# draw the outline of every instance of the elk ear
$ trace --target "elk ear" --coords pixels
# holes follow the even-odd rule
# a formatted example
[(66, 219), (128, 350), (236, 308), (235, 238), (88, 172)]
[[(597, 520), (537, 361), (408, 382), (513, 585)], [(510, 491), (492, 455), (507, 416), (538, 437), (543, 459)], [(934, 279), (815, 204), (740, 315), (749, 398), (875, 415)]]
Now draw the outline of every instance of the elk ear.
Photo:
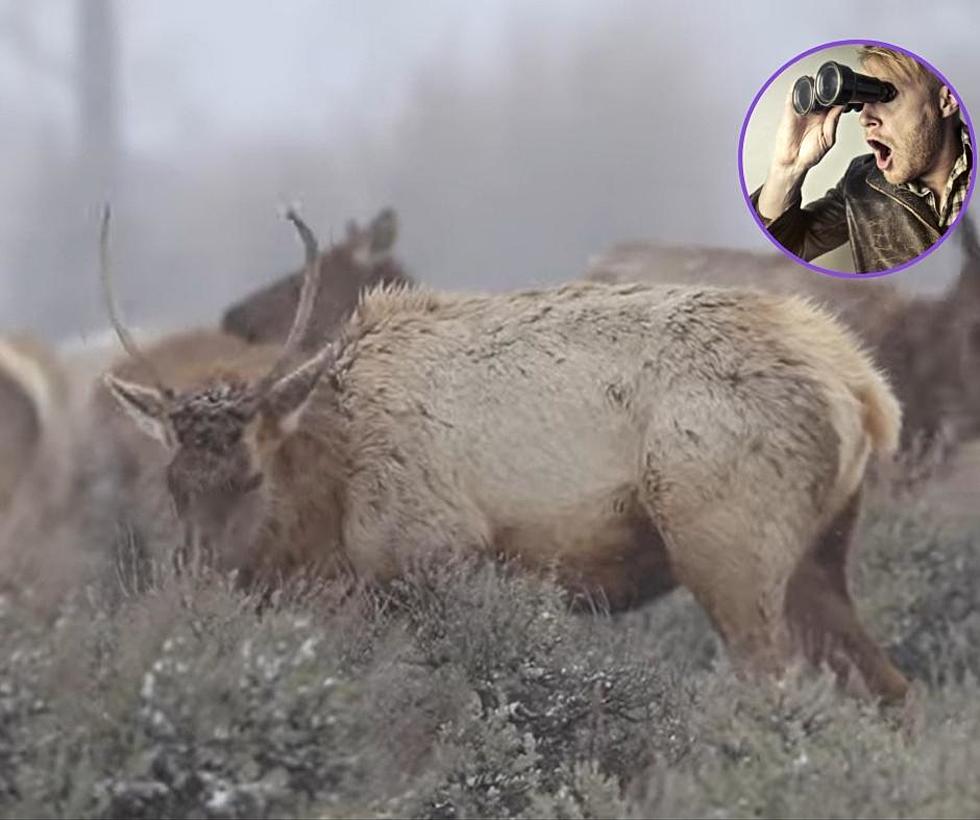
[(397, 213), (391, 208), (384, 208), (372, 221), (369, 227), (368, 232), (371, 253), (375, 255), (382, 255), (390, 253), (396, 239), (398, 231)]
[(142, 431), (168, 448), (173, 447), (173, 439), (168, 419), (168, 400), (159, 389), (119, 379), (110, 373), (104, 376), (104, 382), (112, 395)]
[(377, 264), (389, 255), (397, 236), (397, 218), (393, 209), (385, 208), (371, 222), (365, 230), (354, 233), (348, 232), (348, 240), (354, 261), (361, 267), (366, 267)]
[(293, 433), (298, 427), (300, 418), (324, 372), (335, 359), (336, 353), (334, 345), (328, 345), (318, 354), (275, 382), (264, 398), (262, 405), (264, 415), (276, 424), (281, 434), (286, 435)]

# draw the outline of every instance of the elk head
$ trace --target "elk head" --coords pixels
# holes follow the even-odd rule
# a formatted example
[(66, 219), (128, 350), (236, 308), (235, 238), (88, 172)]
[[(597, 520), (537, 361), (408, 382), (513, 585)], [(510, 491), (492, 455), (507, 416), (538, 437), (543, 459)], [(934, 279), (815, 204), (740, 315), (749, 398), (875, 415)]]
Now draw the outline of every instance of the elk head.
[(296, 365), (296, 355), (308, 325), (318, 285), (318, 248), (313, 233), (292, 209), (285, 215), (295, 226), (305, 247), (306, 263), (301, 294), (292, 326), (284, 345), (269, 357), (274, 362), (257, 378), (247, 372), (215, 370), (215, 375), (189, 389), (177, 391), (164, 384), (151, 357), (144, 355), (122, 323), (113, 293), (108, 255), (109, 208), (103, 215), (100, 246), (103, 289), (109, 318), (125, 350), (151, 374), (152, 385), (123, 380), (108, 372), (104, 377), (107, 388), (139, 428), (162, 445), (171, 455), (166, 471), (167, 488), (184, 528), (184, 558), (216, 553), (221, 564), (221, 544), (239, 543), (243, 549), (252, 542), (265, 517), (269, 493), (262, 490), (270, 458), (285, 437), (296, 431), (300, 417), (319, 380), (335, 359), (335, 348), (329, 344)]

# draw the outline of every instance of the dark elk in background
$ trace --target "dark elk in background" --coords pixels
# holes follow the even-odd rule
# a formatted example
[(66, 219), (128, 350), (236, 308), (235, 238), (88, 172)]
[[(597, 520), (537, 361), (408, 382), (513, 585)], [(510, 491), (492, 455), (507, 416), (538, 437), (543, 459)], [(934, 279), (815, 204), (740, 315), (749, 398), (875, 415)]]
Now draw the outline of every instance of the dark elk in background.
[[(397, 234), (397, 217), (393, 209), (384, 209), (363, 229), (353, 221), (348, 223), (345, 242), (328, 248), (321, 254), (319, 264), (320, 288), (313, 309), (311, 320), (301, 343), (301, 350), (314, 350), (349, 317), (363, 292), (377, 286), (402, 284), (410, 287), (414, 282), (391, 253)], [(251, 343), (284, 342), (299, 302), (303, 272), (297, 271), (250, 295), (229, 308), (222, 317), (221, 330)]]

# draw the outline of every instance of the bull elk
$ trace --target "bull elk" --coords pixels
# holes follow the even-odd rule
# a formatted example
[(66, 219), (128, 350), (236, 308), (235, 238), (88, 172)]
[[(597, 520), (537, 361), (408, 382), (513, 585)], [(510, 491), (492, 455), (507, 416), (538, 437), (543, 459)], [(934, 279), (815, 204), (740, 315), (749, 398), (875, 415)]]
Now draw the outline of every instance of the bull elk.
[(406, 563), (452, 551), (504, 556), (534, 571), (553, 570), (570, 591), (603, 597), (613, 610), (633, 606), (683, 584), (704, 607), (736, 661), (758, 670), (779, 671), (798, 650), (847, 677), (855, 667), (870, 691), (888, 700), (902, 699), (909, 684), (860, 624), (847, 588), (845, 566), (867, 462), (873, 451), (886, 456), (897, 447), (901, 411), (886, 383), (847, 330), (825, 313), (798, 298), (705, 287), (659, 287), (586, 283), (504, 295), (459, 295), (385, 286), (367, 293), (335, 339), (301, 356), (318, 282), (316, 238), (295, 213), (288, 214), (304, 244), (307, 262), (296, 317), (283, 345), (253, 346), (235, 362), (196, 363), (193, 377), (167, 383), (120, 323), (114, 308), (107, 256), (108, 211), (102, 230), (103, 278), (113, 325), (127, 351), (152, 375), (142, 383), (107, 374), (106, 385), (134, 422), (169, 454), (164, 479), (185, 531), (184, 548), (208, 552), (218, 570), (235, 571), (244, 583), (276, 583), (303, 567), (329, 579), (350, 570), (365, 581), (383, 583), (398, 576)]
[[(88, 461), (98, 461), (100, 472), (119, 488), (113, 499), (120, 537), (110, 540), (119, 551), (139, 557), (137, 563), (151, 562), (170, 551), (174, 540), (172, 512), (157, 478), (166, 465), (165, 452), (122, 418), (122, 409), (103, 385), (97, 385), (85, 410), (90, 421)], [(224, 311), (219, 327), (200, 327), (166, 335), (154, 346), (152, 360), (159, 379), (195, 380), (195, 366), (206, 370), (219, 360), (234, 368), (236, 360), (251, 357), (250, 345), (281, 344), (287, 336), (299, 301), (303, 275), (302, 268), (249, 295)], [(414, 283), (391, 253), (399, 229), (395, 211), (386, 207), (364, 227), (350, 219), (344, 239), (318, 256), (319, 275), (322, 285), (316, 295), (305, 334), (299, 341), (299, 350), (316, 350), (321, 340), (331, 337), (354, 309), (362, 292), (380, 284)], [(155, 378), (139, 358), (112, 362), (111, 371), (126, 380), (146, 381)]]

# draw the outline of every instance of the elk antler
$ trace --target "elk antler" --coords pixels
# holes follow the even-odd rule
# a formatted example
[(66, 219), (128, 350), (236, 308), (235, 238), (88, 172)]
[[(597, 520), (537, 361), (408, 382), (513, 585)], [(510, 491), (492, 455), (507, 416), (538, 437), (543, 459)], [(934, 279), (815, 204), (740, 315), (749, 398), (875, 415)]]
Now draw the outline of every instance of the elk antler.
[(294, 225), (305, 248), (305, 269), (299, 301), (293, 323), (286, 340), (282, 351), (269, 373), (258, 382), (252, 394), (259, 398), (284, 374), (286, 368), (295, 354), (301, 347), (309, 325), (320, 282), (319, 269), (319, 251), (317, 241), (313, 232), (299, 216), (294, 209), (290, 208), (285, 215)]
[(319, 252), (316, 238), (312, 231), (302, 220), (294, 210), (290, 209), (285, 216), (294, 224), (304, 245), (306, 266), (299, 303), (293, 325), (284, 346), (283, 358), (290, 356), (299, 348), (307, 331), (320, 283), (319, 268)]
[(109, 241), (110, 205), (106, 203), (103, 210), (100, 235), (100, 257), (101, 279), (105, 304), (112, 326), (123, 347), (130, 356), (145, 368), (151, 380), (166, 398), (173, 398), (173, 391), (165, 385), (154, 363), (139, 349), (130, 333), (122, 323), (118, 306), (113, 293), (111, 267), (109, 257)]

